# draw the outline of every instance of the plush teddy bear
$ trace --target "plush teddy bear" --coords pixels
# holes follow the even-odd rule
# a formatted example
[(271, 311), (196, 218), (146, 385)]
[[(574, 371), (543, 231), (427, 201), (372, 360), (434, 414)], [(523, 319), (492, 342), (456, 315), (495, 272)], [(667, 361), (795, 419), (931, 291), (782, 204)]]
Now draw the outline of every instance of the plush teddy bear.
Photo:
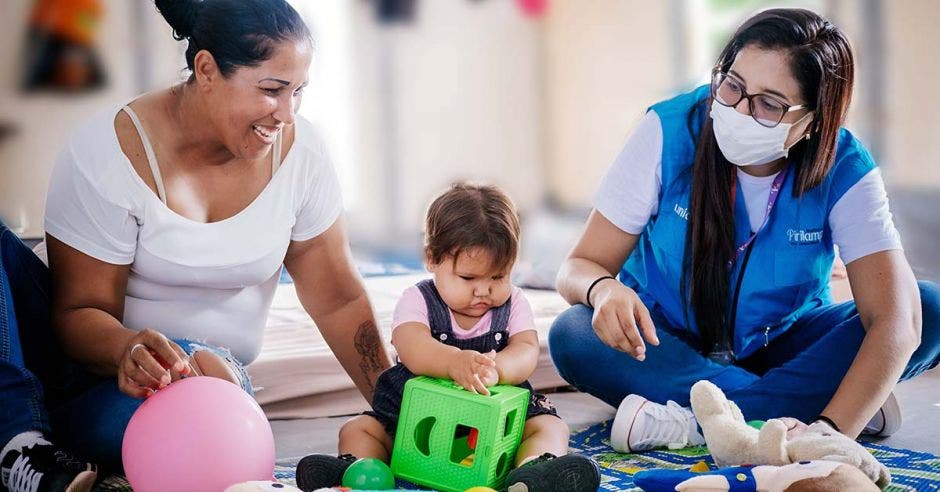
[(878, 492), (879, 488), (855, 467), (834, 461), (804, 461), (782, 466), (765, 465), (750, 467), (733, 467), (699, 473), (686, 470), (676, 470), (658, 469), (639, 472), (634, 475), (634, 484), (645, 492), (717, 492), (737, 490), (747, 490), (765, 492), (846, 492)]
[(779, 466), (802, 461), (821, 460), (840, 462), (857, 468), (874, 483), (881, 487), (887, 486), (891, 479), (889, 471), (858, 443), (822, 422), (813, 423), (801, 434), (788, 440), (786, 424), (777, 419), (768, 420), (760, 430), (747, 425), (739, 408), (725, 397), (724, 393), (712, 383), (704, 380), (693, 385), (690, 396), (692, 408), (715, 463), (720, 466), (733, 466), (745, 464), (774, 465)]

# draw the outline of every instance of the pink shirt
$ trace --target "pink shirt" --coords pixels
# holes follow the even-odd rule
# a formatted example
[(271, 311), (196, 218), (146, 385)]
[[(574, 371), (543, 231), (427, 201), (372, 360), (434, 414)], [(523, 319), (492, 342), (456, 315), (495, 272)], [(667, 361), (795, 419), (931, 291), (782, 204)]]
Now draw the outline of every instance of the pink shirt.
[[(427, 306), (424, 298), (417, 286), (411, 286), (404, 291), (395, 308), (392, 325), (393, 330), (402, 324), (409, 322), (417, 322), (429, 327), (429, 320)], [(526, 330), (535, 330), (534, 316), (532, 308), (520, 288), (512, 286), (510, 315), (507, 328), (509, 337)], [(481, 317), (471, 329), (465, 330), (459, 326), (451, 310), (450, 315), (453, 334), (458, 339), (467, 339), (486, 334), (490, 330), (492, 317), (492, 309)]]

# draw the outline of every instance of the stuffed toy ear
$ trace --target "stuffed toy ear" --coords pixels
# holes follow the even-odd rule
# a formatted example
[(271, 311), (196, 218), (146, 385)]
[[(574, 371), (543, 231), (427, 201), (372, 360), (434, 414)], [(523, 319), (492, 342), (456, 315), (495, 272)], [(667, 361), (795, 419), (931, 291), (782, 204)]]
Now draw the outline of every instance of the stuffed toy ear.
[(860, 492), (880, 492), (881, 489), (872, 482), (858, 469), (850, 465), (841, 464), (826, 476), (807, 478), (793, 482), (781, 492), (841, 492), (845, 491)]
[(722, 391), (712, 383), (706, 380), (701, 380), (693, 385), (690, 392), (690, 399), (694, 414), (700, 423), (712, 416), (723, 415), (727, 413), (729, 409), (729, 402)]
[[(891, 482), (891, 475), (887, 468), (866, 451), (864, 453), (868, 456), (863, 456), (860, 463), (848, 463), (845, 465), (854, 469), (867, 478), (869, 483), (874, 482), (878, 487), (883, 488), (887, 487)], [(824, 460), (838, 461), (846, 463), (846, 456), (834, 455), (820, 458)]]
[(759, 431), (757, 446), (761, 464), (780, 466), (790, 463), (790, 461), (786, 447), (786, 441), (787, 427), (783, 422), (777, 419), (772, 419), (767, 421)]

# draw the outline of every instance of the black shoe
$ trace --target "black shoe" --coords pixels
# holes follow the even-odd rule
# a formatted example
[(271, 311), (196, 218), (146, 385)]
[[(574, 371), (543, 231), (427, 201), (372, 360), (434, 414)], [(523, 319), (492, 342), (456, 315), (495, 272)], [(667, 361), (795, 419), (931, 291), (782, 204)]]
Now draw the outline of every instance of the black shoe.
[(305, 457), (298, 463), (295, 476), (298, 488), (305, 492), (310, 492), (322, 488), (341, 486), (343, 475), (347, 469), (357, 458), (348, 454), (337, 456), (314, 454)]
[(93, 464), (78, 460), (65, 451), (50, 444), (34, 444), (28, 447), (10, 451), (3, 457), (0, 466), (0, 474), (2, 474), (2, 483), (9, 492), (87, 492), (91, 490), (97, 478), (97, 467)]
[(505, 482), (508, 492), (595, 492), (600, 484), (600, 473), (598, 465), (591, 458), (577, 454), (569, 454), (559, 457), (548, 453), (527, 462), (509, 473)]

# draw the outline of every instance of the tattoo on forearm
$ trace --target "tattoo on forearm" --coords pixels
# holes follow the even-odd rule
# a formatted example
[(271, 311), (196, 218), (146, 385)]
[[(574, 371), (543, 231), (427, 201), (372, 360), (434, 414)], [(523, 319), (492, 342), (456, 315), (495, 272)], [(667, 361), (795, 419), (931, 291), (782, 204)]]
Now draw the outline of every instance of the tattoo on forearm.
[(367, 320), (358, 326), (354, 339), (354, 345), (357, 352), (360, 356), (359, 367), (365, 377), (366, 381), (370, 388), (374, 388), (371, 375), (383, 369), (384, 365), (381, 360), (380, 356), (382, 346), (378, 331), (373, 321)]

